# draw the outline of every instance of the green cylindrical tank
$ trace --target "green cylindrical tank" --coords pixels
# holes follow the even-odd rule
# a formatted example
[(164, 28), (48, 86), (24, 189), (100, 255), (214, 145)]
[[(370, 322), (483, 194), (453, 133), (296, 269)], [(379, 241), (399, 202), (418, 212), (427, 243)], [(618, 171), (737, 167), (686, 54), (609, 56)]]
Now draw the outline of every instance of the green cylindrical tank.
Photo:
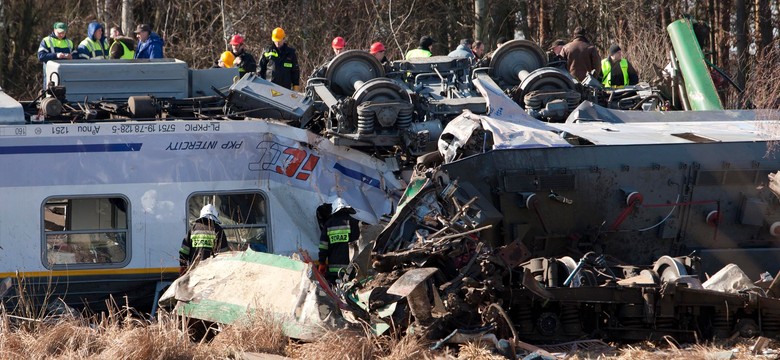
[(707, 67), (703, 53), (694, 33), (692, 21), (688, 19), (680, 19), (667, 26), (667, 30), (671, 40), (685, 84), (686, 91), (690, 105), (692, 110), (724, 110)]

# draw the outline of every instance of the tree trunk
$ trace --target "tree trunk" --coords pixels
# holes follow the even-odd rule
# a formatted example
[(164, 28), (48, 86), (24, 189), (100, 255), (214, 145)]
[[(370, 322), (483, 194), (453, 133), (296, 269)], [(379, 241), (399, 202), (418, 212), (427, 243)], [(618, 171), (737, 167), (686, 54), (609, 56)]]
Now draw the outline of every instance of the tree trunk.
[(8, 43), (7, 38), (6, 24), (5, 13), (5, 1), (0, 0), (0, 88), (4, 88), (6, 79), (6, 44)]
[(719, 52), (720, 59), (719, 63), (720, 67), (725, 69), (729, 68), (730, 31), (731, 8), (732, 0), (723, 0), (720, 4), (719, 11), (720, 9), (720, 18), (719, 45)]
[(135, 28), (134, 23), (132, 12), (133, 12), (133, 0), (122, 0), (121, 22), (121, 26), (125, 34), (129, 36), (133, 32)]
[(527, 33), (524, 34), (526, 40), (533, 40), (539, 35), (535, 33), (538, 31), (538, 10), (533, 2), (527, 0), (526, 5), (527, 11), (525, 17), (528, 29), (527, 28)]
[(757, 26), (756, 31), (760, 39), (757, 41), (758, 49), (757, 53), (760, 54), (771, 44), (773, 36), (772, 33), (772, 15), (768, 0), (756, 0), (755, 9), (756, 7), (756, 22)]
[(487, 17), (487, 0), (474, 0), (475, 21), (474, 32), (474, 39), (482, 39), (484, 36), (484, 27)]
[(546, 6), (546, 2), (540, 1), (538, 7), (538, 43), (544, 48), (548, 40), (547, 35), (549, 31), (548, 20), (549, 15), (545, 8)]
[(736, 25), (735, 30), (735, 42), (737, 61), (737, 71), (735, 76), (735, 80), (738, 86), (744, 89), (746, 81), (746, 76), (748, 69), (748, 41), (747, 34), (749, 25), (747, 15), (747, 7), (746, 0), (735, 0), (735, 21)]
[(707, 13), (709, 18), (707, 22), (710, 30), (709, 33), (709, 41), (710, 49), (709, 47), (710, 57), (709, 61), (714, 64), (716, 60), (716, 35), (717, 23), (715, 13), (715, 0), (708, 0), (707, 5)]
[(671, 17), (671, 7), (669, 3), (669, 0), (663, 0), (661, 3), (659, 11), (660, 17), (661, 27), (664, 29), (672, 22)]
[(520, 24), (520, 30), (523, 38), (528, 39), (530, 34), (530, 27), (528, 19), (529, 19), (529, 10), (528, 1), (520, 1), (519, 6), (519, 13), (518, 17), (521, 19)]

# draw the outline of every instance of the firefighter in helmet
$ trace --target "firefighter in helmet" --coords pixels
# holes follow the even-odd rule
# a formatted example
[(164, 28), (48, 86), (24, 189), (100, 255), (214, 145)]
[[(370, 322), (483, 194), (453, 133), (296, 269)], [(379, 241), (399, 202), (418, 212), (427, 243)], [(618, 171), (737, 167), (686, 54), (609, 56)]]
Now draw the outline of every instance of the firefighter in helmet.
[(321, 234), (319, 248), (319, 265), (318, 270), (326, 275), (326, 277), (332, 284), (339, 277), (340, 273), (344, 273), (349, 265), (350, 261), (349, 254), (349, 243), (359, 240), (360, 234), (359, 221), (352, 217), (356, 211), (341, 198), (337, 198), (332, 204), (332, 215), (325, 220)]
[(182, 242), (182, 246), (179, 252), (180, 258), (180, 274), (183, 274), (189, 266), (200, 260), (209, 258), (217, 253), (228, 249), (228, 242), (221, 225), (218, 215), (218, 211), (214, 205), (210, 204), (205, 204), (201, 210), (199, 218), (195, 220)]

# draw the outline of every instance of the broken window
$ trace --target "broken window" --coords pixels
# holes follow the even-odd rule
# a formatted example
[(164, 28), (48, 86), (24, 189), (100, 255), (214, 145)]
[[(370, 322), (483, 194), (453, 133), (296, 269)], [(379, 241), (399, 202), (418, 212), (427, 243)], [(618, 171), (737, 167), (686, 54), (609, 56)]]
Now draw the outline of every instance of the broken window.
[(259, 192), (251, 192), (249, 193), (200, 193), (192, 195), (188, 201), (188, 224), (192, 224), (199, 217), (201, 208), (206, 204), (213, 204), (218, 210), (221, 225), (232, 250), (243, 250), (250, 248), (256, 251), (269, 252), (268, 237), (267, 204), (265, 196)]
[(45, 248), (45, 265), (49, 268), (59, 265), (100, 264), (125, 265), (128, 259), (127, 255), (128, 223), (127, 207), (128, 203), (126, 199), (118, 197), (80, 197), (76, 198), (51, 198), (46, 201), (43, 207), (43, 216)]

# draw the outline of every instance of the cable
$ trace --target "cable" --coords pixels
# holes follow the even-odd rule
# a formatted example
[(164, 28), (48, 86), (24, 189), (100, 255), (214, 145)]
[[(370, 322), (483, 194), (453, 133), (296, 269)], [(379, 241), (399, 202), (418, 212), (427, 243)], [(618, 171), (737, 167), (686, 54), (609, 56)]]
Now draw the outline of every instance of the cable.
[(674, 212), (676, 210), (677, 204), (680, 198), (680, 194), (678, 194), (676, 199), (674, 203), (675, 204), (667, 215), (659, 222), (649, 227), (637, 230), (638, 232), (642, 232), (647, 231), (659, 226), (668, 220), (670, 217)]

